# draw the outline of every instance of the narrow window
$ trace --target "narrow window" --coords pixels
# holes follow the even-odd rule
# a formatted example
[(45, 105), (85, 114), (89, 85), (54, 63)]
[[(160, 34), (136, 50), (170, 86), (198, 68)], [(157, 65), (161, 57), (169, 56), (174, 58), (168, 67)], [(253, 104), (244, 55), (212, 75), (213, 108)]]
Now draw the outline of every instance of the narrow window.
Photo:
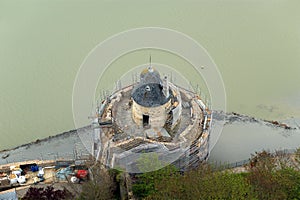
[(149, 125), (149, 115), (143, 115), (143, 125), (144, 127)]

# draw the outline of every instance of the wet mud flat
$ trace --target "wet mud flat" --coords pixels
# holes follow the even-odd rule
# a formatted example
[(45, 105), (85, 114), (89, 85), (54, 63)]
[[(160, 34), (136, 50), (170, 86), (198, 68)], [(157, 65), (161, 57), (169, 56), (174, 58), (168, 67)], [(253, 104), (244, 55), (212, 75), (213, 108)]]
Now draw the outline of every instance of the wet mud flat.
[(86, 149), (81, 141), (78, 132), (79, 130), (81, 134), (87, 134), (94, 129), (89, 126), (77, 130), (73, 130), (59, 134), (57, 135), (42, 139), (7, 150), (2, 150), (0, 153), (0, 165), (9, 163), (26, 161), (31, 160), (47, 160), (68, 159), (73, 159), (77, 156), (86, 155), (90, 154)]
[[(212, 161), (233, 163), (248, 159), (251, 155), (258, 151), (265, 150), (274, 151), (279, 150), (300, 148), (300, 127), (299, 129), (300, 119), (291, 119), (284, 122), (267, 121), (236, 113), (225, 113), (221, 111), (213, 111), (213, 117), (212, 130), (219, 126), (224, 122), (224, 125), (221, 134), (217, 137), (217, 141), (211, 151), (209, 160)], [(78, 130), (73, 130), (30, 143), (22, 145), (12, 149), (6, 150), (2, 150), (0, 153), (0, 165), (3, 164), (37, 159), (42, 160), (73, 159), (79, 155), (88, 155), (91, 147), (90, 145), (86, 148), (86, 141), (84, 145), (81, 139), (83, 138), (92, 141), (93, 130), (93, 126), (87, 126)]]
[(264, 120), (236, 113), (225, 113), (221, 111), (214, 111), (213, 116), (213, 126), (221, 126), (218, 122), (222, 121), (224, 124), (222, 132), (218, 138), (217, 142), (210, 154), (209, 160), (214, 162), (215, 161), (225, 163), (230, 163), (239, 162), (250, 158), (251, 154), (264, 150), (272, 152), (280, 150), (292, 151), (300, 147), (300, 119), (296, 119), (292, 118), (283, 122)]

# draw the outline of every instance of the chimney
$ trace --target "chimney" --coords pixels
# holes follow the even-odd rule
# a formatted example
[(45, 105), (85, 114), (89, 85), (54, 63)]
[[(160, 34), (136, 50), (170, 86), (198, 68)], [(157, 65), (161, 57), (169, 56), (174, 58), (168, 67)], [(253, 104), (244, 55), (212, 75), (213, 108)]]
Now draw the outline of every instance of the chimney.
[(163, 80), (163, 93), (166, 98), (170, 97), (169, 96), (169, 86), (167, 76), (165, 76)]

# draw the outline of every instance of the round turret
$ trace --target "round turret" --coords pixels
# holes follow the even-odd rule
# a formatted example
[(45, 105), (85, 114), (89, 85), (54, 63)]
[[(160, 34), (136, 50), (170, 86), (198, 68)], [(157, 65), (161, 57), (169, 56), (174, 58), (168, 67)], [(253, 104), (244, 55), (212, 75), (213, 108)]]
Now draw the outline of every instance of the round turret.
[[(140, 75), (140, 81), (138, 85), (134, 89), (131, 96), (133, 101), (132, 110), (132, 117), (136, 124), (145, 126), (149, 125), (153, 127), (163, 127), (167, 118), (166, 110), (168, 110), (171, 106), (171, 95), (165, 95), (166, 88), (164, 88), (163, 80), (161, 80), (159, 72), (150, 66), (142, 71)], [(167, 93), (170, 94), (171, 92)], [(169, 88), (166, 89), (169, 90)]]

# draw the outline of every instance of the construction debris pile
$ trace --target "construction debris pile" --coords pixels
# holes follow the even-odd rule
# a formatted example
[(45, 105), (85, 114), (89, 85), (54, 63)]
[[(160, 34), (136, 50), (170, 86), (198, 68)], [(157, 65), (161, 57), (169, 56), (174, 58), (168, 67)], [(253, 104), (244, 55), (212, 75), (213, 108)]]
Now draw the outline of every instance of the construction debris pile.
[(75, 164), (75, 162), (70, 160), (62, 160), (58, 161), (29, 161), (9, 164), (0, 166), (0, 191), (8, 189), (14, 187), (30, 185), (37, 184), (45, 184), (61, 182), (65, 182), (78, 183), (88, 180), (88, 169), (85, 165), (81, 164)]

